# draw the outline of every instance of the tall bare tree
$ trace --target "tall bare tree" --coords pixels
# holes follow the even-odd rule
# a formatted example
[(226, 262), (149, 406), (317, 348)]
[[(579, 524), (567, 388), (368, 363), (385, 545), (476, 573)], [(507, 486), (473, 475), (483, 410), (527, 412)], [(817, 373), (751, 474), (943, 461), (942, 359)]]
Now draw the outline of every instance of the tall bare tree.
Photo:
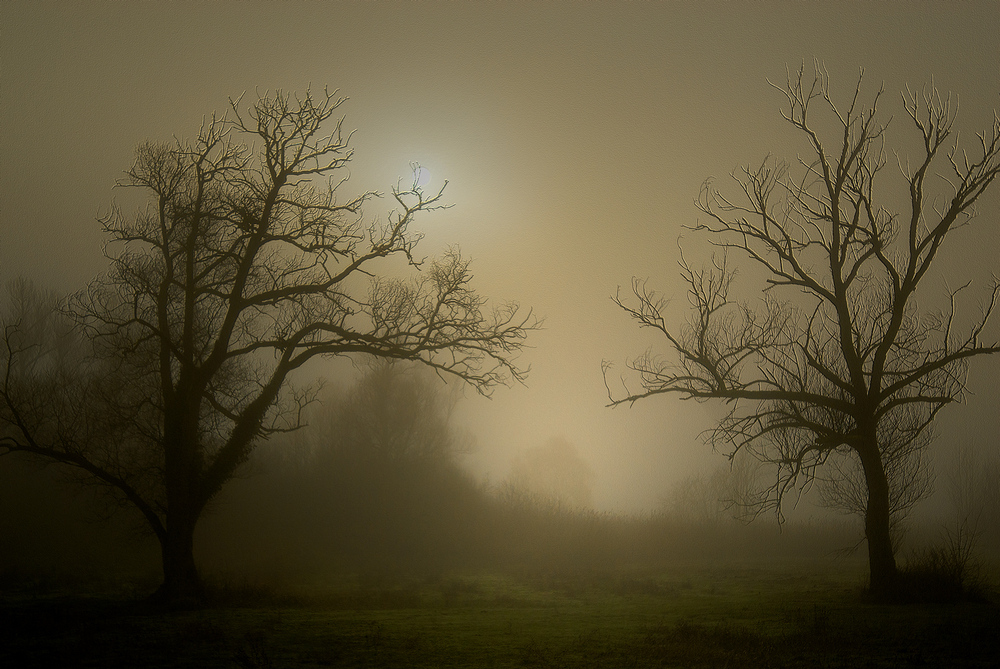
[[(194, 143), (142, 144), (123, 185), (141, 189), (151, 197), (148, 208), (130, 217), (115, 208), (103, 221), (112, 268), (72, 300), (68, 308), (98, 347), (97, 360), (115, 360), (126, 373), (116, 376), (115, 406), (128, 417), (121, 433), (130, 451), (152, 454), (156, 478), (149, 494), (131, 490), (162, 547), (164, 581), (159, 592), (168, 600), (198, 598), (203, 591), (193, 556), (194, 528), (207, 503), (221, 490), (263, 437), (297, 427), (312, 394), (290, 387), (289, 376), (315, 357), (359, 354), (419, 361), (488, 393), (498, 384), (524, 378), (514, 358), (537, 321), (513, 302), (492, 308), (471, 287), (469, 264), (454, 248), (427, 265), (414, 253), (421, 236), (410, 229), (417, 213), (440, 208), (443, 189), (427, 194), (419, 184), (391, 190), (397, 207), (385, 220), (364, 221), (362, 205), (380, 195), (372, 191), (341, 200), (344, 168), (351, 159), (350, 139), (334, 116), (344, 100), (326, 91), (297, 97), (280, 92), (261, 96), (247, 108), (237, 99), (226, 116), (207, 119)], [(114, 486), (92, 446), (69, 434), (44, 440), (18, 417), (27, 415), (12, 386), (5, 389), (6, 415), (3, 449), (28, 451), (79, 466)], [(406, 265), (423, 270), (410, 280), (394, 278)], [(8, 357), (20, 350), (15, 337), (8, 336)], [(396, 256), (406, 263), (378, 264)]]
[[(670, 355), (645, 354), (628, 365), (638, 374), (641, 390), (609, 395), (613, 406), (669, 393), (697, 401), (722, 400), (729, 409), (709, 437), (713, 446), (732, 451), (747, 450), (778, 469), (767, 503), (779, 509), (786, 491), (813, 478), (835, 451), (847, 451), (858, 462), (865, 484), (864, 515), (872, 591), (889, 592), (896, 581), (897, 568), (890, 530), (890, 476), (911, 460), (940, 408), (962, 398), (970, 361), (1000, 351), (1000, 345), (983, 337), (1000, 290), (996, 275), (978, 314), (961, 318), (955, 305), (966, 285), (946, 293), (947, 307), (919, 312), (916, 297), (951, 232), (972, 220), (975, 205), (1000, 173), (1000, 119), (967, 150), (952, 137), (956, 110), (934, 90), (903, 94), (903, 106), (921, 144), (918, 161), (900, 165), (907, 185), (905, 212), (893, 214), (892, 199), (879, 189), (886, 164), (885, 128), (878, 111), (882, 90), (864, 105), (861, 78), (846, 107), (833, 102), (826, 73), (817, 66), (815, 76), (791, 75), (781, 89), (787, 103), (781, 115), (808, 143), (809, 158), (800, 159), (796, 170), (771, 160), (736, 174), (739, 198), (726, 197), (707, 181), (696, 204), (708, 219), (692, 227), (719, 249), (710, 266), (698, 270), (682, 258), (680, 265), (691, 309), (687, 322), (675, 328), (667, 319), (667, 300), (634, 278), (631, 296), (614, 299), (640, 326), (654, 329), (665, 338)], [(756, 301), (732, 296), (735, 272), (730, 263), (738, 255), (764, 276), (763, 296)], [(928, 183), (942, 176), (942, 193)]]

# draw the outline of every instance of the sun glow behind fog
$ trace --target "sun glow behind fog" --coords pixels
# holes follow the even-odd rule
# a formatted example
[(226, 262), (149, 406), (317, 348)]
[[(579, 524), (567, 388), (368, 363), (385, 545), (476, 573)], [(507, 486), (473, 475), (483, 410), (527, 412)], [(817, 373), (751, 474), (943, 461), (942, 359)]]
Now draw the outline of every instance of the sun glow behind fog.
[[(417, 186), (433, 197), (448, 180), (441, 202), (454, 208), (419, 215), (412, 230), (424, 236), (415, 255), (430, 260), (454, 244), (471, 260), (475, 287), (494, 304), (514, 299), (546, 318), (545, 330), (533, 335), (523, 361), (533, 366), (526, 386), (498, 389), (490, 402), (469, 391), (458, 412), (478, 438), (477, 470), (497, 480), (506, 474), (516, 453), (564, 436), (595, 471), (594, 504), (601, 508), (649, 506), (676, 479), (723, 462), (697, 441), (698, 432), (712, 426), (714, 408), (667, 399), (610, 411), (600, 372), (603, 358), (616, 362), (613, 383), (628, 359), (661, 342), (636, 329), (608, 298), (637, 275), (675, 301), (677, 319), (684, 318), (684, 288), (677, 286), (677, 237), (685, 233), (684, 250), (695, 261), (699, 243), (680, 226), (698, 222), (692, 201), (707, 176), (729, 188), (728, 171), (771, 154), (792, 161), (802, 146), (777, 115), (781, 96), (766, 85), (815, 56), (826, 61), (838, 92), (852, 87), (860, 64), (867, 67), (872, 87), (885, 80), (887, 110), (906, 82), (917, 88), (933, 74), (940, 87), (957, 92), (974, 128), (997, 102), (996, 41), (989, 18), (931, 4), (919, 12), (859, 6), (846, 23), (839, 3), (718, 8), (709, 2), (586, 6), (453, 4), (425, 5), (404, 13), (397, 4), (255, 3), (244, 24), (258, 40), (231, 31), (229, 8), (209, 3), (188, 7), (138, 3), (119, 6), (2, 4), (12, 27), (3, 45), (5, 88), (20, 93), (5, 100), (4, 173), (0, 278), (33, 272), (68, 292), (104, 268), (95, 214), (129, 193), (110, 191), (141, 139), (191, 138), (202, 114), (225, 111), (225, 98), (258, 88), (297, 91), (329, 85), (350, 98), (342, 109), (355, 151), (343, 197), (374, 189), (386, 195), (365, 207), (365, 223), (386, 217), (395, 204), (390, 189)], [(957, 407), (944, 420), (991, 429), (993, 413)], [(988, 242), (956, 244), (989, 263), (997, 237)], [(413, 276), (406, 263), (393, 258), (378, 268), (394, 276)], [(333, 49), (324, 32), (331, 24), (344, 26)], [(330, 373), (331, 383), (349, 383), (339, 369)], [(414, 74), (414, 53), (420, 53), (419, 75)]]
[(426, 189), (432, 180), (431, 173), (429, 169), (421, 165), (416, 165), (414, 168), (414, 183), (417, 188)]

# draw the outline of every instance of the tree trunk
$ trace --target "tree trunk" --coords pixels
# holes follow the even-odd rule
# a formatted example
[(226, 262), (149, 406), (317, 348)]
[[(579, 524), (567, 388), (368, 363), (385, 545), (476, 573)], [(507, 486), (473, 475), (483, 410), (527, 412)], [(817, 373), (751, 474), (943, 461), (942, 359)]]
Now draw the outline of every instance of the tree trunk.
[(163, 582), (153, 596), (155, 600), (171, 605), (195, 605), (201, 602), (205, 596), (204, 588), (196, 567), (193, 555), (193, 544), (194, 530), (198, 515), (190, 513), (181, 514), (168, 512), (166, 536), (161, 542)]
[(164, 478), (166, 497), (165, 532), (161, 540), (163, 582), (153, 598), (171, 606), (191, 606), (200, 603), (204, 597), (204, 589), (195, 564), (193, 553), (194, 530), (203, 508), (199, 485), (203, 469), (200, 456), (198, 425), (199, 407), (199, 389), (192, 386), (190, 378), (183, 374), (172, 400), (165, 403), (163, 444), (164, 452)]
[(876, 443), (874, 438), (859, 451), (867, 483), (868, 498), (865, 519), (865, 534), (868, 547), (870, 576), (870, 591), (877, 596), (884, 596), (890, 593), (897, 580), (898, 573), (890, 530), (890, 517), (889, 486), (882, 460)]

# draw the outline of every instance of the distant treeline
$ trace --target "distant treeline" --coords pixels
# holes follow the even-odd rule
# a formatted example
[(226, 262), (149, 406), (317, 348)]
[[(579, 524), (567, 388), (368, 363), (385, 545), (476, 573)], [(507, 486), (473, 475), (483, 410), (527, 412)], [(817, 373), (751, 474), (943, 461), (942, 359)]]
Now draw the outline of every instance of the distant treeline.
[[(469, 569), (585, 571), (668, 567), (672, 562), (765, 564), (771, 560), (838, 558), (863, 563), (863, 553), (850, 553), (863, 536), (853, 520), (778, 525), (771, 517), (744, 524), (719, 513), (691, 512), (691, 484), (679, 491), (663, 510), (644, 514), (614, 514), (581, 507), (521, 485), (516, 477), (496, 485), (484, 484), (462, 468), (460, 461), (470, 442), (449, 420), (454, 401), (443, 386), (417, 369), (395, 365), (375, 367), (351, 388), (325, 394), (310, 416), (310, 426), (262, 446), (239, 479), (220, 495), (197, 532), (197, 559), (207, 575), (225, 579), (267, 580), (291, 585), (345, 572), (432, 573)], [(64, 485), (61, 468), (6, 458), (0, 477), (0, 588), (19, 587), (36, 579), (134, 580), (148, 577), (152, 589), (158, 576), (157, 544), (128, 509), (109, 509), (97, 490)]]

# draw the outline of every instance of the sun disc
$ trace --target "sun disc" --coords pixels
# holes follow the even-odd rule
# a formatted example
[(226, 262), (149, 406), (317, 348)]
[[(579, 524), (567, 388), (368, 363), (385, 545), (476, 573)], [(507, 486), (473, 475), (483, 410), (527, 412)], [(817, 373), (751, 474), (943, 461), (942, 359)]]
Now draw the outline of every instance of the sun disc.
[(415, 176), (415, 183), (417, 187), (425, 187), (431, 180), (431, 176), (430, 171), (426, 168), (421, 166), (417, 168)]

